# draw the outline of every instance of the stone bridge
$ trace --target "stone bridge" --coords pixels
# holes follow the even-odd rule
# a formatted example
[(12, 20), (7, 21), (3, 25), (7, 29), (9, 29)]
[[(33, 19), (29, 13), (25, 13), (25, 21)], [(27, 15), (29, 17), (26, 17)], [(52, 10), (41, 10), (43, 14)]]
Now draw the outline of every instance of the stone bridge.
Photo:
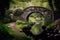
[(26, 21), (27, 21), (29, 16), (31, 15), (29, 14), (35, 13), (39, 13), (44, 17), (50, 18), (53, 22), (54, 18), (53, 11), (45, 8), (44, 7), (36, 6), (31, 6), (29, 7), (28, 7), (23, 10), (23, 14), (20, 16)]

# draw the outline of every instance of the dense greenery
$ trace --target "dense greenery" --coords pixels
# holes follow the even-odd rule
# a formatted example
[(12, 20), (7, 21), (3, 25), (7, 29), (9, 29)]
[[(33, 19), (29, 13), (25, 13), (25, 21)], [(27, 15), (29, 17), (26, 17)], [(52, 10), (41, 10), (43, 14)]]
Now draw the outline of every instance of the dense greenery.
[[(50, 7), (47, 0), (13, 0), (5, 4), (2, 3), (2, 5), (1, 8), (2, 10), (1, 9), (2, 17), (1, 17), (3, 21), (4, 24), (2, 24), (0, 23), (1, 25), (0, 25), (0, 39), (2, 39), (2, 40), (34, 40), (34, 38), (32, 36), (30, 36), (29, 35), (28, 36), (26, 35), (27, 36), (21, 37), (21, 35), (14, 34), (14, 32), (11, 27), (9, 26), (9, 22), (15, 22), (16, 21), (16, 28), (19, 30), (21, 29), (22, 30), (24, 27), (31, 27), (31, 30), (30, 30), (32, 32), (33, 35), (36, 35), (42, 32), (43, 32), (43, 30), (42, 27), (40, 27), (40, 25), (34, 24), (33, 26), (30, 26), (32, 24), (32, 22), (37, 22), (35, 21), (37, 19), (40, 20), (41, 18), (36, 15), (36, 14), (34, 16), (37, 16), (37, 18), (35, 19), (35, 17), (29, 17), (30, 21), (31, 21), (31, 23), (25, 21), (24, 20), (17, 20), (17, 21), (15, 19), (13, 20), (13, 16), (12, 15), (14, 15), (16, 17), (16, 16), (20, 16), (21, 14), (20, 13), (22, 13), (21, 11), (24, 10), (24, 8), (29, 7), (29, 6), (41, 6), (41, 7), (44, 7), (48, 9), (51, 9), (51, 6)], [(53, 27), (51, 26), (51, 22), (50, 19), (49, 19), (45, 21), (45, 25), (47, 28)], [(12, 15), (9, 14), (7, 13), (7, 8), (8, 10), (12, 10), (13, 13), (12, 13)], [(54, 1), (52, 2), (53, 3), (53, 6), (54, 8), (53, 9), (55, 9), (53, 11), (55, 10), (56, 11), (56, 9), (54, 5)], [(59, 6), (57, 10), (59, 10)], [(60, 12), (57, 11), (59, 14)], [(6, 15), (4, 13), (7, 13)], [(9, 5), (9, 3), (11, 4)], [(6, 23), (8, 23), (7, 25)], [(53, 24), (55, 24), (54, 22)], [(6, 5), (4, 6), (4, 5)], [(3, 17), (5, 17), (3, 18)], [(43, 24), (44, 25), (44, 23)], [(60, 27), (58, 26), (58, 27)], [(2, 7), (3, 6), (3, 7)], [(9, 8), (9, 9), (8, 9)], [(8, 11), (9, 12), (9, 11)], [(59, 21), (60, 22), (60, 21)], [(55, 25), (54, 25), (55, 26)], [(58, 28), (57, 28), (58, 29)], [(23, 35), (22, 36), (23, 36)], [(38, 37), (38, 36), (37, 37)]]
[[(47, 0), (46, 1), (42, 0), (30, 0), (32, 1), (28, 0), (28, 1), (30, 2), (25, 2), (27, 1), (27, 0), (26, 1), (24, 0), (25, 1), (24, 3), (23, 0), (21, 0), (23, 1), (16, 0), (12, 0), (11, 5), (10, 3), (10, 8), (11, 10), (20, 9), (18, 8), (23, 9), (30, 6), (39, 6), (44, 7), (50, 9), (50, 8), (49, 4)], [(15, 8), (13, 7), (16, 6)]]
[[(2, 39), (2, 40), (18, 40), (16, 38), (14, 38), (14, 36), (10, 35), (11, 30), (9, 30), (10, 28), (5, 29), (6, 26), (3, 26), (0, 24), (0, 39)], [(10, 32), (7, 31), (10, 31)], [(8, 30), (7, 30), (8, 29)]]

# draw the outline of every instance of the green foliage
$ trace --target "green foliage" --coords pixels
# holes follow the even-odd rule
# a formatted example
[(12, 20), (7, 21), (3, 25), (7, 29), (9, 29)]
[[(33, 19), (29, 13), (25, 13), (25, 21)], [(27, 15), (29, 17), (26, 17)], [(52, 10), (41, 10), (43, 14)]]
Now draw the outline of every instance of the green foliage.
[(12, 10), (17, 9), (13, 7), (15, 6), (13, 5), (20, 6), (16, 8), (18, 9), (20, 9), (18, 8), (23, 9), (30, 6), (39, 6), (44, 7), (48, 9), (50, 9), (50, 8), (49, 4), (47, 0), (12, 0), (12, 2), (10, 4), (10, 9), (12, 9)]
[(20, 9), (16, 9), (14, 13), (14, 16), (20, 16), (22, 14), (22, 10)]
[(46, 18), (45, 21), (45, 25), (47, 26), (52, 23), (52, 20), (50, 18)]
[[(10, 4), (10, 9), (14, 10), (15, 8), (14, 9), (15, 4), (17, 7), (18, 5), (20, 6), (15, 9), (20, 9), (18, 8), (23, 9), (29, 6), (39, 6), (44, 7), (50, 9), (50, 6), (48, 5), (48, 1), (38, 0), (12, 0), (12, 2)], [(25, 27), (28, 27), (29, 24), (30, 26), (30, 24), (22, 20), (17, 20), (16, 23), (16, 28), (19, 30)], [(40, 26), (41, 25), (34, 24), (36, 25), (32, 26), (32, 30), (31, 28), (32, 33), (36, 35), (43, 31)], [(2, 25), (0, 25), (0, 31), (5, 32), (3, 33), (8, 32), (10, 34), (14, 33), (13, 32), (13, 31), (7, 24), (6, 26), (4, 25), (6, 27), (2, 27)], [(49, 24), (51, 23), (51, 19), (45, 19), (45, 25), (49, 27), (51, 26)], [(35, 40), (30, 36), (26, 36), (22, 39), (25, 40)], [(36, 19), (34, 18), (30, 17), (30, 21), (33, 22), (37, 22), (35, 21)], [(22, 10), (18, 10), (20, 11), (18, 12), (15, 11), (15, 16), (21, 15), (18, 13)], [(4, 18), (4, 22), (8, 21), (8, 23), (11, 19)], [(38, 17), (37, 19), (39, 20), (42, 18), (38, 19), (40, 18), (38, 16), (40, 15), (37, 16), (36, 14), (33, 16), (37, 17), (36, 16)], [(11, 39), (14, 40), (16, 39)], [(16, 14), (17, 13), (19, 14)]]
[[(9, 32), (4, 28), (7, 26), (2, 26), (2, 24), (0, 24), (0, 39), (3, 40), (15, 40), (17, 39), (13, 37), (15, 36), (10, 35)], [(8, 28), (7, 27), (7, 29), (8, 29)]]
[(35, 39), (31, 36), (27, 36), (23, 37), (23, 40), (33, 40)]
[(29, 24), (26, 22), (22, 20), (17, 20), (16, 23), (16, 28), (19, 30), (23, 28), (28, 26)]
[(30, 2), (32, 0), (19, 0), (17, 1), (24, 2)]
[(11, 18), (4, 17), (6, 18), (3, 19), (3, 23), (7, 23), (11, 21)]
[(8, 32), (10, 33), (8, 34), (13, 34), (14, 31), (13, 31), (11, 27), (8, 26), (8, 23), (5, 28), (7, 31)]
[(43, 31), (41, 26), (37, 24), (36, 24), (32, 26), (31, 31), (34, 35), (37, 35)]

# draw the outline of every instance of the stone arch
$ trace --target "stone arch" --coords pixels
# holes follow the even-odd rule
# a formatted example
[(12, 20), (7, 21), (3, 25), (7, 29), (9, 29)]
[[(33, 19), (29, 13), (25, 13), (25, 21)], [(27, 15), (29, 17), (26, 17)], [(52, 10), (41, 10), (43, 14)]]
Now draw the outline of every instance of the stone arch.
[(20, 16), (26, 21), (27, 21), (27, 17), (28, 18), (30, 14), (37, 12), (43, 15), (44, 17), (51, 18), (52, 22), (54, 19), (53, 11), (45, 8), (44, 7), (36, 6), (31, 6), (29, 7), (28, 7), (23, 10), (23, 14)]

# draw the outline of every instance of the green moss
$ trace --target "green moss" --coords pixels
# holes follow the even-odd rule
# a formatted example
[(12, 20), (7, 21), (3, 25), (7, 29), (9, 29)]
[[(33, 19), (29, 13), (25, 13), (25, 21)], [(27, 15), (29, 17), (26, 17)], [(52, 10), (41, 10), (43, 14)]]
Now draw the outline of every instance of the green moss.
[(17, 20), (16, 23), (16, 28), (19, 30), (23, 28), (28, 26), (29, 24), (26, 22), (21, 20)]

